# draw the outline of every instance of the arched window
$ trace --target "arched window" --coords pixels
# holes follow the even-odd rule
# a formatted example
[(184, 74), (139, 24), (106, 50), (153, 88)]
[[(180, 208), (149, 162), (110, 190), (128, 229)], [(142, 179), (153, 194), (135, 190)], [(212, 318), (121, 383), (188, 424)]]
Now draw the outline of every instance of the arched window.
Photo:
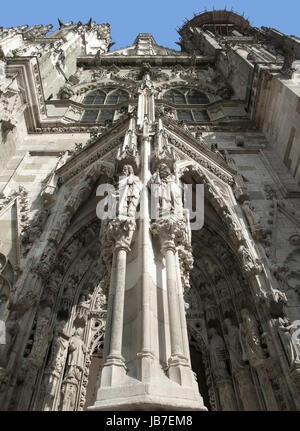
[[(203, 93), (196, 89), (182, 88), (178, 88), (169, 90), (164, 94), (163, 99), (176, 105), (206, 105), (210, 103), (208, 97)], [(206, 110), (202, 108), (196, 109), (191, 107), (191, 109), (177, 109), (176, 112), (178, 120), (201, 122), (205, 121), (209, 121), (209, 117)]]
[(164, 94), (163, 99), (175, 104), (208, 104), (209, 100), (205, 94), (195, 89), (179, 88), (177, 89), (173, 89), (168, 91)]
[(174, 90), (170, 90), (164, 94), (164, 99), (175, 104), (186, 104), (186, 100), (184, 96), (180, 91)]
[(104, 104), (105, 98), (106, 98), (106, 94), (102, 91), (101, 90), (97, 90), (88, 94), (84, 97), (83, 104)]
[[(111, 105), (115, 105), (128, 100), (129, 96), (127, 92), (121, 89), (109, 88), (105, 88), (92, 91), (85, 96), (82, 103), (86, 105)], [(101, 121), (112, 120), (114, 119), (115, 111), (114, 109), (101, 109), (101, 106), (97, 106), (97, 110), (95, 106), (94, 109), (86, 109), (83, 114), (81, 121), (84, 122), (92, 123)]]
[(208, 104), (209, 102), (208, 98), (207, 97), (204, 93), (202, 93), (197, 90), (192, 90), (187, 93), (187, 103), (190, 104)]

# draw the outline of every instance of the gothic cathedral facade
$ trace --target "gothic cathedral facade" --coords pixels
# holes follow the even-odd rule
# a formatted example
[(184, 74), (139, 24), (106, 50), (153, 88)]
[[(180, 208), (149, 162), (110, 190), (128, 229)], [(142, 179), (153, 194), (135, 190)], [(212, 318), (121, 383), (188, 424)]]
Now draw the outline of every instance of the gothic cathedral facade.
[(158, 45), (151, 34), (139, 33), (132, 45), (113, 51), (109, 24), (60, 22), (58, 30), (50, 32), (52, 26), (35, 25), (0, 29), (0, 406), (1, 410), (29, 411), (138, 410), (290, 411), (300, 409), (300, 39), (267, 27), (255, 28), (243, 16), (224, 10), (200, 13), (179, 28), (178, 51)]

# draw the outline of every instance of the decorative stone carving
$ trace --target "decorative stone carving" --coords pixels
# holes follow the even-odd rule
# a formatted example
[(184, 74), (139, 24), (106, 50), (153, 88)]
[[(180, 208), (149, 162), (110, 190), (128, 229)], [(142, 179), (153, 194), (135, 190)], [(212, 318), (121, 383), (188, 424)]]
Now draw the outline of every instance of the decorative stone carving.
[(45, 248), (40, 261), (35, 267), (34, 269), (37, 274), (38, 274), (43, 278), (47, 278), (55, 261), (57, 252), (56, 247), (53, 243), (49, 242), (48, 242)]
[(217, 381), (229, 377), (228, 369), (227, 368), (226, 361), (227, 357), (225, 344), (223, 339), (217, 332), (215, 328), (209, 328), (209, 336), (210, 340), (209, 345), (210, 359), (210, 363), (212, 371), (214, 377)]
[(140, 181), (138, 177), (134, 175), (133, 166), (125, 164), (122, 170), (122, 174), (119, 178), (118, 185), (118, 192), (117, 197), (118, 201), (117, 212), (119, 217), (127, 217), (134, 218), (136, 213), (136, 209), (138, 204), (141, 189), (141, 185)]
[(251, 276), (260, 273), (262, 268), (260, 264), (254, 260), (250, 253), (249, 249), (243, 245), (239, 245), (238, 252), (241, 260), (242, 268), (244, 272), (247, 276)]
[(67, 100), (74, 96), (74, 92), (72, 88), (73, 87), (68, 84), (66, 84), (59, 90), (58, 95), (58, 97), (63, 100)]
[(86, 348), (84, 343), (82, 339), (83, 332), (83, 328), (77, 328), (74, 335), (71, 338), (69, 343), (68, 352), (67, 366), (66, 370), (65, 379), (67, 380), (71, 379), (72, 380), (74, 379), (78, 381), (80, 380), (82, 371), (84, 366), (84, 356), (86, 352)]
[(210, 364), (215, 383), (218, 389), (219, 393), (220, 401), (222, 410), (234, 411), (237, 407), (234, 393), (226, 362), (227, 354), (225, 344), (223, 339), (217, 332), (215, 328), (209, 328), (209, 335), (210, 339), (209, 344)]
[(57, 221), (52, 228), (48, 237), (48, 240), (52, 242), (57, 246), (60, 242), (62, 238), (65, 233), (66, 229), (68, 226), (72, 217), (72, 213), (70, 211), (66, 210), (66, 211), (61, 212), (57, 218)]
[(291, 369), (294, 368), (300, 368), (300, 345), (294, 342), (292, 336), (294, 332), (294, 328), (286, 317), (283, 318), (279, 317), (275, 322), (281, 342), (285, 352), (287, 359), (289, 365)]
[(27, 227), (23, 229), (22, 241), (28, 244), (32, 244), (35, 240), (37, 238), (41, 235), (50, 213), (49, 209), (45, 208), (44, 208), (40, 211), (36, 212), (31, 222)]
[(63, 294), (62, 299), (61, 306), (59, 310), (59, 315), (65, 318), (69, 316), (71, 312), (71, 308), (73, 303), (76, 289), (76, 284), (78, 280), (77, 276), (73, 274), (70, 277), (67, 281)]
[(129, 127), (126, 132), (123, 140), (122, 145), (118, 152), (117, 159), (123, 163), (129, 164), (133, 164), (134, 167), (137, 168), (139, 164), (139, 160), (137, 141), (137, 137), (135, 127), (135, 116), (130, 119)]
[(55, 372), (59, 377), (64, 367), (64, 361), (65, 357), (64, 353), (67, 348), (67, 335), (65, 332), (67, 322), (64, 320), (58, 320), (55, 326), (54, 330), (54, 334), (51, 345), (51, 349), (49, 359), (46, 368), (47, 371)]
[(242, 207), (250, 227), (251, 232), (254, 239), (260, 240), (261, 239), (263, 235), (263, 231), (260, 223), (260, 219), (255, 213), (253, 205), (248, 201), (244, 201), (242, 205)]
[(38, 311), (36, 327), (34, 335), (34, 339), (32, 348), (30, 354), (28, 358), (31, 362), (33, 364), (37, 367), (41, 367), (42, 366), (47, 347), (53, 333), (51, 327), (49, 326), (51, 314), (51, 309), (49, 306), (45, 306), (45, 308), (43, 308)]
[(244, 369), (245, 364), (242, 358), (242, 350), (240, 342), (239, 333), (239, 328), (233, 324), (230, 318), (226, 318), (224, 321), (227, 329), (226, 341), (229, 353), (230, 358), (231, 370), (232, 374), (235, 374)]
[(76, 406), (76, 396), (78, 392), (79, 386), (82, 376), (83, 369), (84, 369), (86, 349), (85, 344), (82, 339), (83, 333), (83, 328), (79, 328), (76, 329), (74, 334), (71, 338), (69, 343), (66, 370), (64, 381), (62, 387), (62, 407), (61, 407), (63, 411), (73, 411)]
[(254, 367), (260, 366), (264, 363), (265, 357), (262, 347), (261, 342), (261, 338), (258, 330), (257, 323), (255, 317), (246, 309), (241, 310), (242, 322), (239, 330), (240, 332), (240, 341), (242, 348), (244, 361), (249, 361), (250, 365)]
[(158, 130), (156, 134), (156, 144), (154, 153), (152, 156), (152, 162), (154, 169), (161, 164), (165, 164), (172, 168), (177, 159), (174, 149), (169, 143), (169, 140), (167, 132), (163, 127), (162, 120), (159, 120)]
[(182, 217), (183, 212), (182, 201), (182, 197), (181, 190), (175, 179), (175, 175), (171, 173), (170, 167), (163, 163), (161, 163), (156, 171), (153, 175), (150, 181), (152, 193), (154, 192), (155, 204), (155, 211), (156, 217), (167, 217), (171, 215), (175, 215), (177, 217)]
[(72, 192), (71, 195), (68, 200), (66, 206), (67, 210), (72, 214), (74, 214), (79, 207), (81, 203), (85, 200), (90, 193), (94, 182), (91, 176), (87, 175)]
[[(45, 37), (49, 27), (43, 26), (0, 29), (0, 113), (4, 156), (8, 158), (7, 170), (2, 177), (5, 193), (23, 180), (29, 193), (23, 188), (0, 198), (1, 246), (12, 262), (17, 262), (21, 272), (11, 279), (0, 269), (0, 319), (6, 320), (8, 343), (3, 359), (0, 380), (6, 388), (0, 395), (0, 404), (3, 409), (79, 410), (84, 408), (88, 388), (94, 378), (89, 371), (93, 355), (103, 356), (106, 370), (101, 376), (103, 384), (95, 409), (120, 408), (121, 393), (136, 407), (131, 397), (136, 388), (149, 405), (139, 400), (139, 406), (152, 409), (156, 390), (155, 406), (203, 409), (190, 364), (185, 317), (187, 313), (191, 342), (201, 350), (205, 376), (199, 386), (207, 384), (207, 395), (212, 409), (233, 410), (295, 409), (300, 407), (297, 391), (300, 374), (295, 346), (291, 345), (292, 327), (283, 316), (297, 317), (299, 301), (299, 233), (291, 234), (290, 222), (298, 229), (297, 215), (288, 205), (291, 196), (297, 205), (298, 190), (284, 176), (272, 155), (269, 168), (264, 171), (257, 166), (272, 150), (258, 130), (242, 113), (244, 80), (239, 80), (240, 70), (232, 64), (239, 56), (246, 57), (250, 44), (256, 57), (271, 62), (263, 66), (267, 72), (255, 75), (252, 84), (259, 89), (256, 97), (263, 97), (270, 83), (264, 76), (276, 77), (269, 69), (281, 67), (282, 55), (269, 50), (271, 41), (282, 37), (272, 30), (251, 30), (243, 19), (225, 11), (215, 12), (193, 20), (186, 28), (180, 43), (187, 52), (178, 52), (157, 46), (150, 35), (140, 35), (133, 46), (112, 52), (108, 25), (99, 28), (95, 23), (60, 23), (55, 37)], [(84, 94), (97, 89), (123, 88), (131, 92), (129, 99), (116, 104), (114, 121), (101, 126), (80, 121)], [(177, 119), (184, 107), (164, 98), (164, 90), (184, 87), (205, 92), (209, 101), (205, 109), (210, 120), (204, 123)], [(183, 182), (205, 185), (205, 226), (199, 232), (191, 231), (182, 199)], [(95, 219), (93, 187), (108, 182), (118, 186), (116, 217), (100, 221)], [(19, 161), (11, 156), (26, 127), (34, 142), (31, 153)], [(234, 27), (201, 26), (208, 16), (214, 21), (219, 14), (236, 21)], [(156, 219), (148, 213), (149, 193), (146, 186), (156, 186)], [(230, 86), (216, 69), (221, 59), (223, 71), (236, 93), (230, 103), (219, 99), (232, 96)], [(253, 103), (253, 88), (246, 88), (250, 96), (249, 107), (253, 115), (261, 105)], [(18, 247), (11, 247), (5, 228), (9, 223), (14, 228), (12, 240)], [(284, 214), (288, 220), (281, 230), (276, 228), (276, 217)], [(54, 154), (72, 147), (76, 150), (65, 151), (53, 169)], [(239, 329), (240, 311), (245, 307), (256, 312), (255, 317), (242, 311), (242, 322)], [(140, 194), (146, 203), (144, 213), (138, 214)], [(106, 314), (108, 344), (102, 352)], [(189, 276), (195, 260), (196, 268), (189, 293)], [(257, 215), (254, 206), (264, 215), (269, 229)], [(68, 349), (70, 335), (79, 326), (85, 330), (73, 335)], [(187, 295), (191, 306), (187, 312), (183, 295)], [(53, 316), (49, 314), (50, 299), (54, 299)], [(225, 55), (215, 56), (216, 66), (211, 55), (216, 50)], [(276, 229), (278, 254), (273, 253)], [(245, 229), (241, 209), (252, 234)], [(196, 106), (189, 111), (195, 117), (200, 108)], [(92, 134), (87, 142), (79, 134)], [(202, 52), (193, 50), (202, 41)], [(145, 187), (145, 197), (141, 192), (139, 180)], [(36, 216), (29, 212), (30, 207), (37, 210)], [(262, 32), (268, 40), (261, 44)], [(103, 271), (97, 267), (99, 256)], [(144, 55), (149, 64), (142, 64)]]

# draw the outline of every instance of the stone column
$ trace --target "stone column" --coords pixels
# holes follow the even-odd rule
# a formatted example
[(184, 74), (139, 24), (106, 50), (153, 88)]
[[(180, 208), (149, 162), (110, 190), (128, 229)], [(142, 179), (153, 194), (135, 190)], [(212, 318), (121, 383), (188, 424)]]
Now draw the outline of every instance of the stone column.
[[(111, 386), (123, 379), (126, 374), (126, 370), (125, 361), (122, 354), (123, 323), (125, 288), (126, 266), (126, 259), (129, 248), (128, 244), (131, 241), (124, 237), (116, 241), (114, 252), (115, 269), (114, 284), (114, 296), (111, 309), (111, 321), (110, 340), (106, 339), (105, 342), (109, 343), (108, 354), (106, 357), (101, 377), (101, 386)], [(131, 235), (132, 231), (130, 231), (129, 235)]]
[(154, 357), (151, 344), (151, 322), (150, 299), (150, 286), (151, 280), (150, 276), (149, 259), (151, 246), (150, 229), (149, 204), (149, 200), (147, 184), (151, 175), (150, 168), (151, 138), (148, 133), (147, 128), (144, 127), (142, 139), (141, 157), (142, 161), (141, 176), (141, 181), (144, 186), (141, 195), (141, 201), (140, 205), (141, 209), (140, 225), (139, 229), (141, 273), (141, 286), (142, 328), (141, 350), (138, 354), (139, 359), (138, 370), (138, 377), (140, 381), (147, 382), (151, 379), (151, 370)]
[(178, 301), (180, 312), (180, 320), (183, 336), (183, 353), (186, 358), (187, 358), (190, 365), (191, 367), (190, 357), (189, 344), (187, 328), (186, 319), (186, 314), (184, 298), (184, 293), (182, 285), (179, 260), (178, 253), (177, 251), (176, 256), (177, 288)]
[(161, 218), (152, 223), (152, 232), (159, 236), (161, 245), (161, 251), (165, 259), (166, 264), (168, 308), (169, 316), (170, 344), (170, 356), (168, 360), (168, 375), (171, 380), (183, 386), (195, 387), (196, 383), (195, 377), (191, 369), (189, 358), (184, 354), (185, 348), (188, 342), (186, 328), (182, 326), (182, 322), (185, 317), (182, 313), (184, 313), (184, 307), (181, 308), (178, 293), (180, 286), (178, 286), (178, 266), (176, 239), (181, 236), (186, 227), (183, 220), (179, 220), (173, 215), (168, 218)]
[(165, 257), (166, 261), (167, 281), (168, 305), (169, 313), (169, 320), (171, 344), (171, 351), (170, 362), (174, 361), (178, 357), (183, 357), (182, 348), (182, 343), (180, 319), (178, 319), (179, 315), (179, 307), (177, 299), (176, 261), (175, 258), (176, 248), (174, 242), (170, 240), (163, 240), (162, 248), (162, 252)]

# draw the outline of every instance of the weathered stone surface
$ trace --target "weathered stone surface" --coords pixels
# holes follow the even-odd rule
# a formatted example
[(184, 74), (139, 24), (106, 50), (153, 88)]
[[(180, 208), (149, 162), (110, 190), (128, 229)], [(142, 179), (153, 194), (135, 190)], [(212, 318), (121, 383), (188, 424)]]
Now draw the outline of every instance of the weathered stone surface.
[[(132, 45), (113, 51), (109, 24), (59, 22), (59, 29), (47, 36), (51, 26), (0, 28), (0, 317), (5, 326), (6, 344), (0, 343), (0, 405), (3, 410), (300, 410), (300, 296), (299, 292), (300, 274), (300, 122), (299, 40), (265, 27), (256, 29), (240, 15), (224, 10), (199, 14), (179, 28), (181, 52), (157, 45), (151, 33), (140, 33)], [(204, 225), (197, 227), (193, 216), (204, 210)], [(186, 190), (190, 187), (192, 206), (187, 208)], [(196, 190), (204, 190), (203, 201)]]

